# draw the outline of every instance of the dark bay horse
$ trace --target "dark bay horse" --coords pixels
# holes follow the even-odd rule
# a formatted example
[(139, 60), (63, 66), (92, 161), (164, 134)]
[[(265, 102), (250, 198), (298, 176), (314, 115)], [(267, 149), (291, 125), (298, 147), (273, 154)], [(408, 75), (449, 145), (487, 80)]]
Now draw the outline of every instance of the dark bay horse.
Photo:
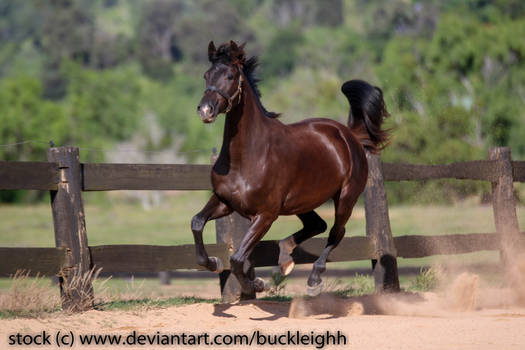
[(342, 91), (348, 99), (351, 107), (347, 126), (330, 119), (315, 118), (288, 125), (283, 124), (277, 119), (278, 114), (266, 111), (261, 102), (254, 71), (258, 63), (254, 57), (246, 58), (243, 46), (231, 41), (216, 48), (212, 41), (207, 48), (211, 67), (204, 75), (206, 89), (198, 107), (198, 114), (204, 123), (213, 123), (220, 112), (226, 114), (222, 148), (211, 172), (213, 194), (206, 205), (192, 220), (191, 226), (196, 244), (197, 262), (211, 271), (220, 272), (224, 266), (217, 257), (209, 257), (203, 245), (202, 232), (207, 221), (228, 215), (235, 211), (252, 221), (239, 248), (230, 258), (231, 270), (240, 282), (243, 294), (247, 295), (265, 290), (266, 285), (262, 279), (251, 280), (244, 270), (245, 261), (279, 215), (297, 215), (304, 225), (301, 230), (280, 241), (279, 265), (284, 276), (290, 272), (294, 265), (291, 253), (298, 244), (325, 231), (327, 226), (314, 210), (328, 200), (333, 199), (335, 207), (335, 222), (330, 231), (326, 247), (315, 263), (308, 280), (307, 293), (313, 296), (321, 292), (321, 273), (325, 271), (328, 255), (339, 243), (345, 234), (345, 225), (350, 217), (354, 206), (367, 181), (368, 171), (365, 149), (376, 153), (386, 144), (389, 134), (381, 128), (382, 122), (388, 116), (381, 90), (361, 80), (352, 80), (343, 84)]

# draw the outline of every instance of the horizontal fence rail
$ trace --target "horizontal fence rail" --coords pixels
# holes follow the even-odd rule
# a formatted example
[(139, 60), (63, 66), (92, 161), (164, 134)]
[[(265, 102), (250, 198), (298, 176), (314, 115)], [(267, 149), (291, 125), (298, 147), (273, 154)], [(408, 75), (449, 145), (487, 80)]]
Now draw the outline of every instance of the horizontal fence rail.
[[(82, 191), (137, 190), (211, 190), (210, 175), (211, 166), (200, 164), (128, 164), (84, 163), (80, 165), (82, 170)], [(480, 160), (439, 165), (426, 165), (382, 162), (382, 173), (385, 181), (404, 181), (438, 179), (444, 178), (495, 181), (500, 174), (499, 161), (489, 160)], [(28, 162), (0, 161), (0, 190), (26, 189), (31, 190), (56, 190), (60, 175), (58, 163), (40, 162)], [(525, 182), (525, 161), (512, 161), (513, 176), (514, 182)]]
[[(173, 246), (143, 245), (106, 245), (89, 247), (92, 263), (96, 269), (101, 268), (103, 273), (139, 273), (168, 271), (181, 269), (190, 270), (204, 270), (196, 262), (193, 244)], [(500, 250), (500, 236), (495, 233), (474, 233), (470, 234), (434, 235), (409, 235), (393, 237), (398, 257), (407, 258), (418, 258), (436, 255), (453, 255), (481, 251)], [(53, 276), (59, 274), (61, 269), (69, 267), (65, 248), (0, 248), (0, 255), (2, 262), (0, 266), (0, 276), (7, 277), (15, 274), (17, 270), (24, 270), (31, 275)], [(371, 239), (359, 236), (344, 238), (330, 256), (329, 262), (358, 261), (377, 258)], [(326, 238), (312, 238), (296, 248), (292, 254), (295, 264), (307, 264), (315, 262), (321, 253), (326, 243)], [(276, 266), (279, 253), (278, 241), (268, 240), (259, 242), (251, 257), (255, 267)], [(223, 261), (225, 269), (229, 269), (229, 248), (227, 244), (207, 244), (206, 248), (210, 256), (217, 256)]]
[(397, 251), (397, 256), (404, 258), (418, 258), (436, 255), (451, 255), (469, 253), (477, 251), (490, 250), (500, 250), (500, 236), (496, 233), (473, 233), (471, 234), (458, 234), (430, 236), (414, 235), (410, 235), (394, 237), (394, 241)]
[(58, 274), (64, 268), (70, 267), (67, 261), (67, 254), (66, 249), (61, 247), (54, 248), (10, 248), (0, 247), (0, 276), (7, 277), (14, 275), (18, 271), (22, 271), (31, 275), (54, 276)]
[(82, 165), (83, 179), (83, 191), (133, 190), (208, 190), (212, 189), (210, 179), (211, 165), (161, 164), (91, 164), (87, 163)]
[[(165, 246), (146, 245), (107, 245), (90, 247), (92, 263), (95, 268), (101, 268), (105, 272), (157, 272), (181, 269), (191, 269), (202, 270), (203, 268), (196, 263), (195, 252), (195, 247), (191, 245)], [(210, 256), (216, 256), (226, 263), (228, 256), (228, 246), (225, 244), (209, 244), (205, 246)]]
[(512, 167), (513, 173), (512, 171), (513, 177), (513, 181), (516, 182), (525, 182), (525, 161), (512, 161)]
[(500, 166), (499, 161), (487, 160), (460, 162), (443, 165), (426, 165), (395, 163), (390, 163), (382, 162), (382, 168), (383, 176), (385, 181), (398, 181), (419, 180), (440, 179), (444, 178), (478, 180), (493, 181), (498, 179)]
[(0, 190), (56, 190), (59, 179), (59, 167), (57, 163), (43, 162), (22, 162), (0, 161)]

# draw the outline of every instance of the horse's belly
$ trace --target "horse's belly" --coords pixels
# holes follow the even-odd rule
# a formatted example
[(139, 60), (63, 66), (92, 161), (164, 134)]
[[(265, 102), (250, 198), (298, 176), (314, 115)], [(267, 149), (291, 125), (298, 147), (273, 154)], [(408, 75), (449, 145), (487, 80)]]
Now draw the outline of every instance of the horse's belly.
[(311, 185), (300, 190), (296, 190), (292, 189), (286, 196), (281, 208), (280, 215), (291, 215), (303, 213), (313, 210), (326, 202), (334, 196), (340, 189), (340, 185), (338, 179), (331, 179), (332, 183), (323, 182)]

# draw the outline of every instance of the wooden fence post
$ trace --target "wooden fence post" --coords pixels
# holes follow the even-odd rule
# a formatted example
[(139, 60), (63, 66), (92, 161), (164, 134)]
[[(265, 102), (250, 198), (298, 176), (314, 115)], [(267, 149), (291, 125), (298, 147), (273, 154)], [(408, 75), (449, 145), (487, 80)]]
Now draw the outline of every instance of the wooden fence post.
[(376, 258), (372, 260), (372, 265), (376, 291), (381, 291), (396, 292), (400, 290), (398, 273), (396, 256), (397, 254), (392, 235), (388, 211), (388, 206), (381, 167), (381, 163), (380, 156), (366, 152), (368, 163), (368, 179), (364, 194), (365, 211), (366, 221), (366, 230), (367, 236), (371, 238), (374, 245), (375, 254)]
[(60, 282), (62, 305), (65, 310), (76, 312), (86, 310), (93, 307), (93, 290), (91, 280), (91, 264), (86, 232), (85, 217), (81, 193), (82, 189), (82, 182), (78, 148), (72, 147), (64, 147), (56, 148), (48, 149), (47, 156), (48, 161), (58, 163), (60, 174), (57, 191), (50, 191), (56, 246), (66, 248), (68, 257), (67, 267), (61, 271)]
[(518, 247), (520, 236), (513, 191), (513, 179), (510, 147), (497, 147), (489, 150), (489, 159), (499, 161), (499, 175), (497, 181), (492, 182), (493, 210), (496, 230), (500, 237), (500, 256), (504, 266), (509, 266), (513, 255)]
[(160, 271), (158, 274), (158, 275), (160, 282), (161, 285), (170, 285), (171, 283), (171, 276), (169, 271)]
[[(249, 220), (235, 212), (230, 215), (216, 220), (216, 235), (217, 243), (224, 243), (228, 244), (229, 250), (229, 256), (233, 255), (233, 254), (240, 245), (244, 236), (248, 229), (250, 224)], [(236, 277), (231, 272), (231, 270), (225, 270), (219, 274), (221, 293), (223, 302), (232, 302), (240, 298), (241, 300), (256, 299), (256, 294), (255, 293), (248, 295), (242, 294), (240, 285)], [(250, 267), (248, 273), (249, 277), (253, 279), (255, 274), (253, 267)]]

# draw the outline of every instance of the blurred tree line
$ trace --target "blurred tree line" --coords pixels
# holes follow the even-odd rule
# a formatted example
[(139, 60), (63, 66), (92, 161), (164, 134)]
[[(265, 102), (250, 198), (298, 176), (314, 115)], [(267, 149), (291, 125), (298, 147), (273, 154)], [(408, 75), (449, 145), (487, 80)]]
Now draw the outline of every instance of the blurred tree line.
[[(259, 74), (265, 107), (282, 113), (284, 123), (315, 116), (325, 116), (346, 122), (349, 107), (339, 89), (342, 82), (352, 78), (366, 79), (382, 87), (391, 116), (387, 126), (393, 129), (392, 143), (383, 153), (386, 161), (439, 163), (485, 158), (490, 146), (511, 146), (515, 160), (525, 157), (525, 6), (523, 0), (323, 0), (146, 0), (0, 0), (0, 144), (17, 144), (12, 146), (0, 146), (0, 160), (43, 160), (48, 140), (56, 144), (95, 148), (109, 148), (138, 134), (149, 135), (151, 115), (164, 133), (160, 140), (149, 140), (146, 147), (152, 151), (178, 143), (189, 161), (208, 161), (209, 154), (194, 152), (220, 145), (223, 117), (211, 126), (202, 124), (194, 111), (205, 86), (201, 76), (208, 65), (206, 49), (209, 40), (247, 42), (248, 53), (258, 55), (261, 62)], [(392, 200), (444, 200), (436, 189), (446, 189), (453, 199), (480, 193), (488, 189), (478, 184), (434, 181), (430, 183), (391, 185), (389, 195)], [(84, 161), (103, 160), (104, 153), (82, 154)]]

